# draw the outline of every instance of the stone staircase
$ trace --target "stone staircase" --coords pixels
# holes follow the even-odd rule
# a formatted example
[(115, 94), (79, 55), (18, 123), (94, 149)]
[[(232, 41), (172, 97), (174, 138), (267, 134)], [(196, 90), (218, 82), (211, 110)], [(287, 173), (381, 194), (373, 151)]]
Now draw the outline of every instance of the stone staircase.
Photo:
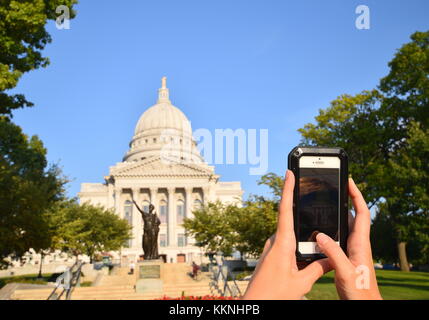
[[(202, 274), (200, 281), (195, 281), (187, 275), (191, 269), (189, 265), (182, 263), (169, 263), (164, 265), (163, 286), (163, 290), (162, 294), (158, 294), (149, 293), (139, 294), (135, 292), (134, 287), (136, 279), (136, 275), (128, 275), (128, 268), (117, 268), (113, 270), (112, 275), (104, 276), (99, 281), (97, 286), (89, 287), (78, 287), (74, 289), (72, 296), (72, 300), (149, 300), (162, 298), (164, 296), (175, 298), (185, 295), (202, 296), (211, 294), (209, 286), (210, 279), (208, 274)], [(16, 290), (12, 295), (11, 299), (22, 300), (46, 300), (53, 288), (49, 289), (38, 289)], [(239, 282), (239, 286), (242, 292), (244, 292), (248, 282)]]

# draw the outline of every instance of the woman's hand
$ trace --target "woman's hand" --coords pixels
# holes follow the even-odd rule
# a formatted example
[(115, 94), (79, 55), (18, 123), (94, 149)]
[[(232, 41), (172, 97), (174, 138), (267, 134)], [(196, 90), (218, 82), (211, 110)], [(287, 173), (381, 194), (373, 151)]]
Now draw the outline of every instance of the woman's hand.
[(283, 189), (279, 210), (278, 227), (275, 235), (268, 239), (251, 280), (245, 293), (242, 299), (301, 299), (304, 295), (310, 291), (313, 285), (322, 275), (330, 270), (330, 266), (327, 259), (318, 260), (312, 263), (302, 270), (298, 270), (295, 254), (296, 244), (293, 221), (293, 193), (295, 182), (295, 178), (293, 172), (288, 170)]
[(372, 257), (370, 241), (370, 212), (361, 193), (351, 178), (349, 180), (349, 195), (352, 200), (356, 215), (353, 225), (351, 226), (347, 245), (348, 257), (334, 240), (328, 236), (322, 233), (318, 234), (316, 238), (318, 246), (328, 258), (330, 264), (335, 270), (335, 280), (337, 291), (341, 299), (358, 299), (363, 300), (378, 299), (382, 299), (378, 287)]

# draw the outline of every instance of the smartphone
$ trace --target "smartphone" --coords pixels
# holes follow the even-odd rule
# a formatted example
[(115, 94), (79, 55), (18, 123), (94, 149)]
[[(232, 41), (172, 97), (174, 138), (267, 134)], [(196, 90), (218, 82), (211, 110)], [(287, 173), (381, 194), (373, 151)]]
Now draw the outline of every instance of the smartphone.
[(296, 240), (296, 253), (297, 261), (312, 261), (326, 257), (316, 245), (316, 236), (320, 231), (334, 239), (347, 253), (348, 221), (348, 158), (346, 152), (340, 148), (306, 147), (295, 147), (288, 155), (288, 168), (295, 174), (295, 183), (293, 205), (294, 225)]

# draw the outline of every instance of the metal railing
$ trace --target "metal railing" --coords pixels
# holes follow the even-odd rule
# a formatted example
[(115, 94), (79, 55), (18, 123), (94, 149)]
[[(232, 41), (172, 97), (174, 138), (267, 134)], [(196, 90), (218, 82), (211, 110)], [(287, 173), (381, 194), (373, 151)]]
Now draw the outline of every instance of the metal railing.
[[(71, 300), (71, 295), (74, 290), (75, 286), (80, 286), (81, 270), (84, 262), (80, 261), (76, 261), (72, 267), (68, 268), (64, 273), (57, 277), (56, 281), (56, 285), (54, 289), (47, 299), (48, 300), (60, 300), (65, 292), (65, 300)], [(58, 295), (57, 290), (62, 290), (59, 294)]]
[(224, 296), (238, 297), (242, 295), (241, 291), (235, 280), (234, 276), (225, 262), (224, 258), (222, 257), (220, 266), (213, 258), (209, 266), (209, 269), (212, 274), (212, 278), (209, 284), (210, 288), (212, 294), (218, 294)]

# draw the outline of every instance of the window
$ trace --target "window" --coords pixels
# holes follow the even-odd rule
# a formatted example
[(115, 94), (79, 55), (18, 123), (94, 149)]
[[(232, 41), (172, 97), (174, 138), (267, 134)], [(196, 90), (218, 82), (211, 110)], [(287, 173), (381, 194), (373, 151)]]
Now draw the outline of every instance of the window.
[(179, 200), (177, 206), (177, 213), (176, 211), (177, 222), (178, 224), (182, 224), (185, 216), (185, 206), (183, 200)]
[(193, 205), (195, 210), (197, 210), (201, 208), (202, 208), (202, 201), (198, 199), (195, 199), (194, 201), (194, 205)]
[(178, 234), (178, 238), (177, 241), (178, 239), (177, 243), (179, 247), (183, 247), (186, 246), (186, 241), (185, 234), (181, 233), (182, 234)]
[[(132, 223), (132, 213), (133, 205), (131, 201), (127, 200), (124, 205), (124, 218), (129, 224), (130, 226), (134, 225)], [(132, 239), (129, 239), (126, 246), (129, 247), (133, 246), (132, 245)]]
[(147, 201), (143, 201), (142, 206), (142, 210), (145, 212), (149, 212), (149, 202)]
[(166, 247), (167, 245), (167, 239), (166, 234), (160, 234), (160, 247)]
[(160, 219), (161, 223), (167, 223), (167, 205), (166, 201), (162, 200), (160, 203), (160, 207), (159, 211)]

